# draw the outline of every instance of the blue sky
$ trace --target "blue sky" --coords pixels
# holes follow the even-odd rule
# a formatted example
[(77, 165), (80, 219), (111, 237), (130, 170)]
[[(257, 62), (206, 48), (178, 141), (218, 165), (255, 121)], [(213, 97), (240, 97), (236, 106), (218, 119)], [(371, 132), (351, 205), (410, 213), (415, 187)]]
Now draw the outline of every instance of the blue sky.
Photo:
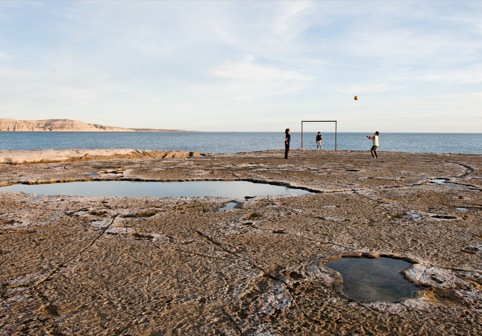
[[(423, 132), (482, 132), (482, 0), (322, 1), (228, 1), (155, 1), (18, 1), (2, 0), (0, 8), (0, 118), (29, 119), (71, 119), (107, 125), (125, 127), (219, 131), (283, 131), (286, 127), (299, 132), (301, 120), (338, 120), (338, 131)], [(309, 124), (305, 130), (332, 130), (332, 126)]]

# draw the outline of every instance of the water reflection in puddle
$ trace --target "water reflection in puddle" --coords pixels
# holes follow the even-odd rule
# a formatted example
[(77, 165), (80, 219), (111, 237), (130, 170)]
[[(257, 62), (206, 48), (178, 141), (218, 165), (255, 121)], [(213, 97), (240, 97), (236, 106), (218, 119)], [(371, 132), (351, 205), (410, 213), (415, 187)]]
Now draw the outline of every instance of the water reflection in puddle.
[(226, 212), (226, 211), (234, 209), (235, 207), (240, 205), (241, 203), (233, 201), (228, 203), (223, 207), (218, 210), (221, 212)]
[(386, 301), (391, 302), (398, 301), (404, 298), (409, 298), (413, 297), (415, 292), (421, 289), (404, 278), (401, 271), (410, 266), (410, 263), (402, 260), (384, 257), (379, 258), (341, 258), (327, 263), (324, 265), (341, 273), (343, 280), (343, 292), (349, 297), (355, 300), (364, 302), (377, 301)]
[(200, 181), (178, 182), (144, 182), (122, 181), (90, 181), (86, 182), (75, 182), (31, 185), (19, 184), (6, 187), (1, 187), (0, 191), (16, 191), (30, 193), (53, 195), (105, 196), (116, 196), (139, 197), (145, 196), (158, 197), (201, 197), (205, 196), (222, 197), (228, 197), (238, 199), (249, 197), (262, 196), (295, 195), (301, 195), (310, 193), (309, 191), (301, 189), (291, 188), (283, 186), (260, 183), (256, 183), (245, 181)]
[(435, 178), (437, 179), (433, 179), (429, 182), (436, 184), (440, 184), (441, 185), (449, 183), (450, 179), (446, 178)]

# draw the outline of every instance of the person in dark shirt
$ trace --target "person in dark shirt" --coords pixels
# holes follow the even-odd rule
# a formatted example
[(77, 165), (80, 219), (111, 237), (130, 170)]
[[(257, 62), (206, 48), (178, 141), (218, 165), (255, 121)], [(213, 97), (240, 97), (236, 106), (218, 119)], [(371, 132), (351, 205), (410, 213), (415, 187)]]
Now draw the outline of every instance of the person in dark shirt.
[(288, 127), (285, 131), (285, 154), (284, 158), (287, 159), (288, 159), (288, 155), (290, 146), (291, 135), (290, 134), (290, 130)]
[(317, 149), (322, 149), (322, 137), (321, 132), (318, 132), (317, 136), (316, 134), (316, 138), (315, 140), (317, 145)]

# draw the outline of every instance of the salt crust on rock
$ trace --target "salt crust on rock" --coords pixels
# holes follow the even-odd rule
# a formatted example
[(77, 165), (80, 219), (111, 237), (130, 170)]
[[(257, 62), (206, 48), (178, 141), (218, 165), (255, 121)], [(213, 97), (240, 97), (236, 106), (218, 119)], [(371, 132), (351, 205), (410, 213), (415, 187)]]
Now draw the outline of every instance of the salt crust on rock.
[[(157, 181), (246, 180), (307, 188), (318, 193), (299, 196), (257, 197), (238, 201), (237, 206), (227, 211), (219, 211), (233, 199), (209, 197), (190, 198), (48, 196), (0, 191), (0, 335), (366, 335), (480, 335), (482, 331), (482, 209), (482, 159), (481, 155), (381, 153), (381, 160), (370, 160), (367, 152), (293, 150), (289, 160), (283, 160), (281, 151), (161, 158), (145, 151), (103, 150), (87, 155), (46, 151), (1, 153), (5, 163), (0, 165), (0, 185), (62, 181), (113, 180)], [(396, 302), (356, 302), (343, 295), (341, 276), (325, 266), (325, 262), (343, 256), (390, 256), (414, 262), (404, 273), (406, 278), (423, 287), (417, 296)]]

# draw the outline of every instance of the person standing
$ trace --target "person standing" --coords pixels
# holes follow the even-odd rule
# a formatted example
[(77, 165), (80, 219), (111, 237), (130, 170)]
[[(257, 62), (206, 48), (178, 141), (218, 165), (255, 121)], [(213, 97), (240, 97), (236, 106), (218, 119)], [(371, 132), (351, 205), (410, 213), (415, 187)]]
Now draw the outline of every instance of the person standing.
[(317, 136), (316, 134), (316, 139), (317, 149), (322, 149), (322, 137), (321, 132), (318, 132)]
[(288, 159), (288, 155), (290, 146), (291, 135), (290, 134), (290, 130), (288, 127), (285, 131), (285, 154), (284, 158), (287, 159)]
[(373, 141), (373, 144), (370, 150), (372, 159), (374, 158), (378, 159), (377, 149), (379, 146), (379, 132), (377, 131), (372, 135), (374, 136), (367, 136), (367, 138)]

